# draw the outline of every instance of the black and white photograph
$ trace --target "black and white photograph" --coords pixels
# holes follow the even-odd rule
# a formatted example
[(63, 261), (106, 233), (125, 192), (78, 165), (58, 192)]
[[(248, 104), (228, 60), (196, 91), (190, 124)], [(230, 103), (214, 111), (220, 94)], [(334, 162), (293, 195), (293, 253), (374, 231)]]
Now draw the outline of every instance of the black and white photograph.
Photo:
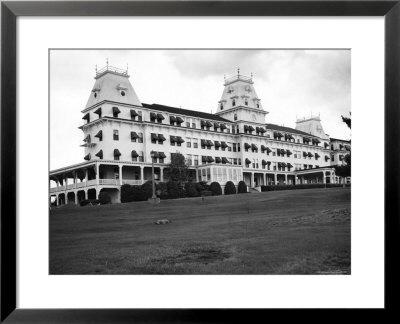
[(351, 275), (351, 49), (80, 49), (49, 49), (49, 275)]

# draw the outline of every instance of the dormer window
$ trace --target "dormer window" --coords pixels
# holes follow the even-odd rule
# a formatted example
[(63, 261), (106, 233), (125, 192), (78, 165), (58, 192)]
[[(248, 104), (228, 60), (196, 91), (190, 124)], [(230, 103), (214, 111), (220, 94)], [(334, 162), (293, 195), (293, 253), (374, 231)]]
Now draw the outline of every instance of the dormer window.
[(256, 107), (259, 108), (260, 108), (260, 105), (257, 101)]
[(248, 106), (248, 101), (249, 100), (245, 99), (245, 105)]
[(94, 96), (94, 98), (97, 98), (97, 93), (95, 91)]
[(232, 101), (232, 106), (235, 106), (236, 104), (236, 102), (234, 98)]
[(127, 93), (123, 90), (120, 91), (121, 96), (123, 96), (123, 98), (126, 94)]
[(236, 112), (234, 115), (234, 120), (236, 121), (238, 118)]
[(220, 110), (224, 110), (222, 109), (224, 108), (222, 102), (220, 105)]

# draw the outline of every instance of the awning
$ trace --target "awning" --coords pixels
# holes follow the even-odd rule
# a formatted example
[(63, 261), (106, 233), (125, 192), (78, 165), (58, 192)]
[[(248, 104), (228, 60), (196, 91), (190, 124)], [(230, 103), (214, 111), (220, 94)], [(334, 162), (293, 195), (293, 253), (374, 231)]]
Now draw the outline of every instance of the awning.
[(214, 146), (213, 142), (211, 140), (207, 140), (207, 145), (210, 146)]
[(133, 140), (139, 138), (138, 134), (135, 132), (131, 132), (131, 139)]
[(212, 163), (213, 161), (214, 163), (214, 159), (210, 156), (207, 157), (208, 162)]
[(278, 167), (282, 167), (282, 162), (278, 162)]
[(102, 113), (102, 108), (101, 107), (99, 108), (93, 112), (96, 114), (101, 115)]
[(205, 139), (201, 139), (201, 145), (203, 146), (207, 146), (207, 141)]
[(203, 120), (201, 120), (201, 126), (205, 126), (206, 124), (207, 123)]
[(308, 155), (308, 153), (303, 151), (303, 157), (307, 157)]
[(259, 127), (259, 132), (264, 133), (267, 131), (262, 127)]
[(160, 113), (157, 114), (157, 119), (159, 120), (163, 120), (166, 118)]
[(317, 160), (320, 156), (318, 153), (315, 153), (315, 157)]
[(222, 144), (218, 141), (215, 141), (214, 143), (215, 147), (220, 147), (221, 145)]
[(215, 162), (217, 163), (221, 163), (222, 161), (220, 157), (215, 157)]
[(177, 142), (180, 143), (186, 142), (181, 138), (183, 137), (178, 136), (177, 138)]
[(102, 130), (101, 130), (95, 135), (93, 136), (95, 137), (99, 137), (97, 138), (102, 139)]
[(222, 163), (225, 164), (230, 164), (229, 160), (225, 157), (222, 158)]
[(246, 165), (247, 164), (251, 164), (251, 162), (247, 157), (245, 160)]
[(114, 107), (112, 108), (113, 114), (118, 114), (122, 112), (118, 109), (120, 108)]
[(325, 161), (331, 160), (330, 159), (330, 157), (329, 156), (325, 156)]
[(211, 127), (212, 125), (213, 124), (209, 121), (206, 121), (206, 125), (207, 127)]
[(258, 148), (256, 144), (251, 144), (252, 151), (253, 150), (258, 150)]
[(303, 164), (304, 169), (307, 169), (308, 165), (307, 164)]
[(83, 158), (88, 161), (91, 160), (91, 154), (90, 153), (88, 154)]
[(279, 137), (279, 138), (283, 137), (283, 134), (279, 132), (274, 132), (274, 137)]
[(220, 127), (219, 123), (215, 122), (214, 123), (214, 128), (219, 128)]
[(314, 139), (314, 141), (317, 145), (318, 144), (322, 142), (318, 139)]
[(265, 145), (261, 145), (261, 151), (263, 152), (268, 149), (267, 148)]
[(339, 144), (340, 151), (341, 150), (343, 149), (343, 144)]
[(285, 165), (289, 168), (292, 168), (294, 166), (290, 163), (288, 163)]
[(158, 136), (158, 140), (162, 142), (163, 142), (167, 139), (162, 135), (164, 134), (159, 134)]
[(253, 126), (249, 126), (248, 130), (250, 131), (254, 131), (255, 130)]
[(329, 147), (329, 144), (325, 142), (324, 141), (324, 146), (325, 148)]
[(270, 165), (272, 163), (269, 161), (267, 161), (267, 165)]
[(245, 131), (249, 130), (249, 126), (248, 125), (244, 125), (244, 131)]
[(119, 150), (118, 149), (114, 149), (114, 156), (120, 156), (121, 154)]
[(177, 120), (175, 116), (170, 116), (170, 122), (176, 122)]
[(207, 156), (202, 156), (202, 162), (207, 162), (208, 160)]
[(228, 127), (224, 124), (220, 124), (220, 129), (222, 130), (227, 128)]
[(177, 142), (177, 137), (175, 136), (170, 136), (170, 142)]
[(262, 161), (262, 165), (267, 165), (267, 161), (263, 159)]
[(91, 141), (91, 138), (89, 133), (84, 139), (83, 141), (87, 142), (88, 143), (92, 142)]
[(164, 152), (158, 152), (159, 159), (160, 158), (166, 158), (166, 156)]
[(180, 124), (184, 122), (184, 121), (181, 117), (177, 117), (176, 120), (178, 124)]
[(308, 157), (313, 157), (314, 155), (310, 152), (308, 152)]
[(90, 120), (90, 113), (88, 113), (84, 115), (82, 119), (87, 120), (88, 123)]
[(130, 113), (131, 117), (135, 117), (140, 115), (134, 110), (130, 110)]
[(157, 119), (157, 114), (153, 112), (150, 113), (150, 118), (153, 119)]
[(271, 149), (267, 147), (266, 151), (267, 149), (267, 153), (271, 153), (273, 151)]
[(284, 162), (282, 162), (281, 165), (282, 167), (286, 167), (288, 165)]
[(286, 153), (289, 157), (292, 153), (288, 148), (286, 151)]
[(228, 147), (227, 143), (225, 141), (221, 141), (221, 147), (224, 148)]
[(308, 143), (308, 141), (309, 143), (311, 139), (307, 137), (303, 137), (303, 141)]
[(344, 145), (345, 149), (349, 151), (351, 150), (351, 147), (348, 145)]
[(289, 139), (294, 139), (294, 137), (290, 134), (288, 134), (287, 137)]
[(103, 152), (101, 149), (99, 152), (94, 155), (98, 157), (101, 159), (103, 158)]
[(139, 156), (137, 152), (134, 150), (131, 152), (131, 156), (134, 158), (137, 158)]
[(341, 155), (339, 157), (340, 162), (341, 161), (345, 158)]
[(244, 145), (245, 149), (248, 149), (252, 146), (250, 144), (246, 143)]
[(159, 153), (155, 151), (153, 151), (150, 153), (152, 158), (155, 159), (157, 159), (159, 157)]
[(154, 140), (158, 140), (158, 135), (154, 133), (151, 133), (151, 139)]

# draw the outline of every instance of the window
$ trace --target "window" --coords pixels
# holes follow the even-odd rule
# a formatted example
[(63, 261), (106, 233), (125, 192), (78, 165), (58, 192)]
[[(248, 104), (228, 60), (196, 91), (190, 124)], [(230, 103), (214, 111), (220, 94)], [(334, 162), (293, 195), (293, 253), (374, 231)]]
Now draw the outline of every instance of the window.
[(163, 157), (159, 157), (159, 163), (164, 163), (164, 158)]
[(259, 108), (260, 108), (260, 106), (259, 102), (257, 102), (256, 107)]
[(237, 146), (237, 152), (240, 152), (241, 148), (240, 150), (240, 143), (238, 143)]
[(238, 161), (238, 165), (242, 165), (241, 158), (239, 158)]
[(139, 138), (138, 139), (138, 143), (143, 143), (143, 133), (138, 133)]
[(234, 98), (232, 101), (232, 106), (235, 106), (236, 104), (236, 102)]
[(187, 147), (190, 148), (191, 148), (191, 138), (186, 138)]
[(158, 138), (157, 134), (153, 133), (151, 133), (151, 143), (153, 144), (157, 144), (158, 140)]
[(237, 158), (233, 158), (233, 164), (236, 165), (238, 164), (238, 159)]
[(244, 102), (247, 107), (248, 105), (248, 99), (246, 98)]
[[(273, 148), (272, 151), (272, 156), (276, 156), (276, 149)], [(274, 168), (274, 170), (275, 170), (275, 169)]]
[(237, 152), (237, 145), (238, 144), (234, 143), (232, 145), (233, 152)]
[(116, 107), (112, 107), (113, 115), (113, 117), (118, 118), (118, 116), (120, 112), (120, 110)]
[(195, 166), (199, 165), (199, 156), (198, 155), (194, 155), (194, 165), (197, 165)]
[(137, 119), (138, 121), (142, 121), (142, 111), (140, 111), (136, 112), (138, 113)]
[(190, 128), (190, 122), (186, 122), (186, 127), (189, 128)]
[(196, 129), (194, 128), (196, 128), (196, 123), (194, 122), (192, 122), (192, 128)]
[(118, 130), (113, 130), (113, 140), (118, 141), (119, 139), (119, 134)]
[(224, 108), (222, 102), (220, 105), (220, 110), (224, 110), (222, 109)]
[(144, 162), (144, 155), (142, 150), (140, 153), (139, 151), (139, 162)]
[(234, 115), (234, 120), (236, 121), (238, 118), (236, 112)]
[(228, 147), (227, 148), (230, 153), (232, 150), (232, 146), (233, 144), (232, 143), (228, 143)]
[(192, 155), (188, 154), (186, 157), (186, 164), (190, 166), (192, 165)]

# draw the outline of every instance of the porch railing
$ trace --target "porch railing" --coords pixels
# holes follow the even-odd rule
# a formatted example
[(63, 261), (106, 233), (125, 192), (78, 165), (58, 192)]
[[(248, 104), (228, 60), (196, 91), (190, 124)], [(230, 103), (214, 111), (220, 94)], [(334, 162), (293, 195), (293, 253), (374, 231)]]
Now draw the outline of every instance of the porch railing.
[[(92, 179), (94, 180), (89, 180), (87, 181), (74, 184), (71, 184), (55, 187), (50, 188), (50, 193), (53, 193), (67, 190), (83, 188), (91, 186), (100, 185), (106, 185), (119, 186), (121, 182), (117, 179)], [(137, 185), (141, 185), (145, 182), (142, 180), (126, 180), (122, 179), (122, 184)]]

